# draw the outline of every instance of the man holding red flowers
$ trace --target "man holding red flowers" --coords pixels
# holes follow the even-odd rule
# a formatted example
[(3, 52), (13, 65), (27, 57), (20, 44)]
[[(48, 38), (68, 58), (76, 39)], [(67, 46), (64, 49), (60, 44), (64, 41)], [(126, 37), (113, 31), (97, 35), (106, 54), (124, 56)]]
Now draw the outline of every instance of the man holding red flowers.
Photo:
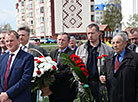
[(62, 33), (58, 35), (57, 39), (57, 43), (59, 48), (51, 52), (50, 55), (52, 58), (56, 59), (57, 63), (57, 65), (59, 73), (58, 72), (55, 76), (55, 81), (50, 87), (50, 88), (52, 92), (52, 93), (49, 97), (49, 101), (52, 102), (73, 102), (73, 101), (76, 97), (76, 86), (75, 84), (71, 85), (72, 82), (70, 80), (73, 76), (70, 72), (70, 70), (68, 69), (70, 69), (68, 65), (65, 65), (61, 64), (60, 58), (60, 54), (63, 53), (67, 54), (69, 56), (75, 52), (73, 51), (68, 47), (70, 38), (68, 34), (69, 33)]
[(109, 102), (138, 102), (138, 53), (135, 52), (130, 50), (127, 46), (128, 42), (128, 38), (125, 32), (119, 32), (118, 34), (113, 37), (113, 43), (114, 53), (106, 59), (104, 66), (105, 75), (106, 79), (101, 76), (100, 79), (103, 84), (106, 80), (107, 86), (107, 87), (109, 94)]
[(97, 24), (93, 24), (93, 23), (89, 25), (88, 25), (86, 29), (87, 33), (88, 41), (84, 44), (80, 46), (77, 50), (75, 54), (79, 56), (80, 56), (80, 57), (83, 61), (86, 66), (87, 71), (88, 69), (89, 79), (89, 86), (91, 90), (92, 94), (96, 101), (97, 102), (102, 102), (102, 95), (100, 91), (100, 83), (101, 85), (99, 78), (100, 73), (101, 75), (102, 69), (102, 68), (100, 64), (98, 64), (98, 60), (97, 58), (100, 54), (100, 56), (104, 54), (106, 55), (110, 55), (113, 51), (112, 48), (111, 48), (105, 44), (100, 41), (99, 38), (100, 34), (99, 27)]

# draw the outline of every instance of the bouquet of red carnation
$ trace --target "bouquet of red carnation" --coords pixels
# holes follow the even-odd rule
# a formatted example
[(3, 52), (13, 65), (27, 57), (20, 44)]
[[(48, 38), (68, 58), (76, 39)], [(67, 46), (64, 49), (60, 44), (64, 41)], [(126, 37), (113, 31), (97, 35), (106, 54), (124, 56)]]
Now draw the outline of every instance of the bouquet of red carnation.
[(34, 64), (35, 66), (33, 75), (32, 84), (32, 91), (38, 90), (38, 89), (42, 91), (42, 95), (45, 96), (47, 96), (51, 94), (51, 91), (49, 89), (49, 85), (51, 85), (54, 81), (55, 80), (54, 75), (57, 71), (58, 70), (56, 61), (54, 61), (51, 57), (47, 56), (48, 57), (39, 56), (41, 57), (35, 57), (34, 60)]
[(77, 81), (78, 81), (79, 84), (78, 97), (75, 101), (74, 99), (74, 102), (80, 102), (80, 95), (81, 97), (81, 101), (84, 102), (94, 102), (94, 99), (91, 93), (88, 83), (88, 76), (89, 76), (88, 72), (85, 68), (85, 64), (83, 62), (81, 58), (80, 60), (80, 57), (74, 54), (73, 54), (70, 56), (69, 56), (65, 54), (61, 54), (60, 56), (61, 62), (62, 64), (66, 64), (70, 66), (71, 70), (71, 71), (73, 74), (75, 80), (72, 82)]

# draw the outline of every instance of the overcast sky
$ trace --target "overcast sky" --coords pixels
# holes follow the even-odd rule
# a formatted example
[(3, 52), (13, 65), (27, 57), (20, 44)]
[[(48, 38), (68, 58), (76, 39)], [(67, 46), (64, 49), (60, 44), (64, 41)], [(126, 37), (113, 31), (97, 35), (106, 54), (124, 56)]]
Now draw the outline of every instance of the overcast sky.
[(16, 30), (16, 6), (17, 0), (1, 0), (0, 7), (0, 26), (1, 26), (8, 23), (9, 24), (11, 25), (12, 29)]
[[(8, 23), (9, 24), (11, 25), (12, 29), (16, 30), (16, 4), (18, 0), (1, 0), (0, 7), (0, 26), (1, 26)], [(108, 0), (95, 0), (97, 4), (98, 3), (103, 3)]]

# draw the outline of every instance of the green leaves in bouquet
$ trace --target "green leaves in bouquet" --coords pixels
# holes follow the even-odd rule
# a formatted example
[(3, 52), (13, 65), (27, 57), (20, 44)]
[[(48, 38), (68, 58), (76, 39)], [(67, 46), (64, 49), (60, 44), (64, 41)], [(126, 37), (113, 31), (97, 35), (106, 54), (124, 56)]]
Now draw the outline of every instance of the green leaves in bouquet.
[(85, 66), (81, 60), (80, 58), (75, 58), (73, 61), (70, 55), (69, 57), (67, 54), (62, 53), (60, 56), (60, 59), (62, 64), (70, 66), (70, 68), (73, 68), (71, 70), (75, 72), (77, 75), (79, 79), (78, 80), (82, 83), (87, 84), (88, 82), (88, 74), (84, 67), (85, 67)]
[(85, 68), (85, 66), (83, 62), (80, 58), (80, 57), (74, 54), (73, 54), (70, 56), (69, 56), (65, 54), (62, 54), (61, 53), (60, 58), (62, 64), (68, 64), (66, 65), (70, 66), (71, 70), (74, 75), (76, 82), (77, 80), (80, 86), (81, 91), (78, 91), (77, 99), (74, 100), (74, 102), (80, 102), (80, 100), (83, 102), (94, 102), (94, 98), (93, 97), (90, 89), (88, 83), (88, 76), (89, 76), (88, 72)]
[(34, 81), (35, 79), (35, 82), (32, 82), (31, 86), (33, 87), (31, 88), (32, 90), (31, 89), (32, 92), (37, 90), (40, 89), (45, 86), (46, 82), (47, 83), (50, 85), (52, 85), (53, 81), (54, 83), (55, 77), (54, 78), (55, 71), (53, 70), (52, 72), (49, 68), (49, 70), (45, 72), (44, 73), (41, 77), (35, 77)]
[(32, 91), (31, 89), (32, 92), (38, 90), (36, 89), (41, 89), (39, 90), (46, 88), (46, 85), (48, 90), (49, 85), (51, 85), (54, 81), (55, 79), (54, 74), (58, 73), (58, 70), (56, 61), (54, 60), (49, 56), (46, 57), (42, 56), (38, 56), (40, 57), (35, 57), (34, 59), (35, 69), (34, 67), (33, 77), (31, 83), (31, 87)]

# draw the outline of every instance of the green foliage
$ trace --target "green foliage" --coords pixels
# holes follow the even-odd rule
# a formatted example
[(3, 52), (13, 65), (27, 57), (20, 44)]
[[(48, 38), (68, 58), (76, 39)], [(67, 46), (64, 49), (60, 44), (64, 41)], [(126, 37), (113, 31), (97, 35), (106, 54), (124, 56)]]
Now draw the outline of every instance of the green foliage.
[(135, 14), (130, 16), (128, 21), (127, 24), (128, 26), (133, 28), (138, 27), (138, 14)]
[[(36, 81), (35, 82), (31, 82), (31, 90), (32, 88), (31, 92), (33, 92), (37, 90), (42, 88), (43, 86), (44, 88), (45, 83), (49, 83), (47, 84), (52, 85), (53, 82), (51, 80), (55, 81), (54, 80), (55, 78), (50, 75), (54, 75), (55, 71), (53, 70), (54, 71), (49, 70), (47, 71), (45, 71), (43, 75), (40, 77), (36, 77), (32, 79)], [(45, 79), (44, 80), (44, 78), (45, 78)], [(40, 85), (40, 83), (41, 83), (41, 84)]]
[[(88, 72), (85, 70), (83, 70), (83, 68), (85, 69), (85, 66), (79, 56), (78, 56), (74, 54), (73, 54), (70, 56), (69, 56), (66, 54), (62, 54), (60, 55), (61, 63), (64, 64), (68, 64), (66, 65), (70, 66), (72, 72), (76, 81), (79, 81), (77, 82), (82, 84), (79, 86), (79, 89), (83, 91), (79, 91), (78, 90), (78, 94), (77, 99), (74, 100), (74, 102), (80, 102), (80, 100), (83, 102), (95, 102), (95, 101), (92, 95), (90, 88), (88, 84), (88, 78), (87, 74), (84, 74)], [(79, 66), (80, 64), (80, 68)]]
[(119, 1), (121, 0), (115, 0), (111, 1), (107, 4), (106, 9), (103, 14), (102, 19), (102, 24), (108, 24), (114, 32), (116, 29), (116, 27), (120, 27), (121, 25), (122, 18), (121, 9), (120, 2)]
[(66, 54), (61, 54), (60, 56), (61, 62), (62, 64), (70, 66), (71, 69), (72, 67), (72, 71), (74, 71), (78, 77), (78, 78), (82, 80), (78, 80), (81, 82), (85, 84), (89, 83), (88, 82), (88, 76), (86, 76), (80, 68), (81, 67), (79, 67), (74, 63), (76, 62), (71, 60), (73, 59), (69, 58), (71, 57)]

